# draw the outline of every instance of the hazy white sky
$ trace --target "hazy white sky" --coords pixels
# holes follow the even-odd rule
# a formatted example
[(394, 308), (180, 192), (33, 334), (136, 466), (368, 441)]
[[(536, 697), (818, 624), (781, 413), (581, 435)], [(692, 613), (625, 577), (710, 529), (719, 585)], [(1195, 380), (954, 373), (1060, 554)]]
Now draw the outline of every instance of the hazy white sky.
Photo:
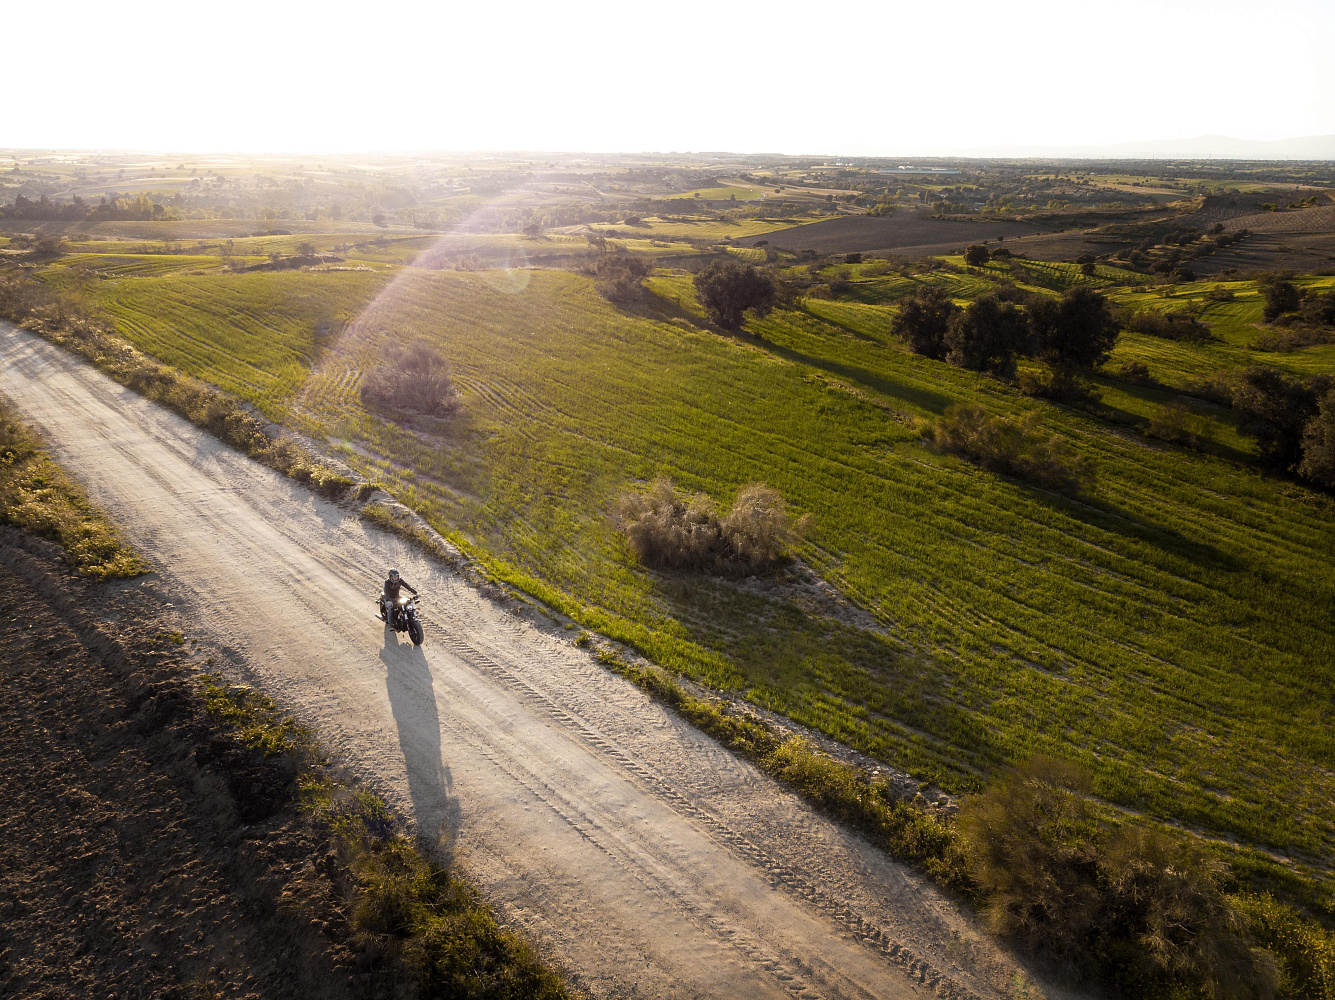
[(132, 148), (171, 151), (322, 152), (423, 149), (931, 153), (1007, 144), (1090, 145), (1216, 133), (1259, 140), (1335, 132), (1335, 0), (1050, 2), (808, 2), (468, 2), (186, 2), (71, 2), (57, 4), (0, 2), (4, 89), (0, 101), (0, 146)]

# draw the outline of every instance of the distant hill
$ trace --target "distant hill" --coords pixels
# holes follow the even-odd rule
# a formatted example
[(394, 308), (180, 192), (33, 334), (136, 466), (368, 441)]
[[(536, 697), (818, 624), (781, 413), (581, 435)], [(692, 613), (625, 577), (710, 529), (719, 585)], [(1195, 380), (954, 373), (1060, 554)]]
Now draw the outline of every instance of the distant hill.
[(973, 155), (992, 157), (1057, 157), (1127, 159), (1233, 159), (1256, 160), (1335, 160), (1335, 135), (1313, 136), (1275, 140), (1250, 140), (1217, 135), (1206, 135), (1188, 139), (1153, 140), (1098, 146), (1074, 147), (998, 146), (968, 151)]

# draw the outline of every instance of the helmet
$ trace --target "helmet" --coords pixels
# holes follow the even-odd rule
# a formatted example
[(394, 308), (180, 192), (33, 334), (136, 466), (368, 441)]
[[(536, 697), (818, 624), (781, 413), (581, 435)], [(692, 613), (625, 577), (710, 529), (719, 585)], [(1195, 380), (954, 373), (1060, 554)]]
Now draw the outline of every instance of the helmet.
[(387, 572), (390, 579), (397, 579), (401, 576), (397, 569), (391, 569)]

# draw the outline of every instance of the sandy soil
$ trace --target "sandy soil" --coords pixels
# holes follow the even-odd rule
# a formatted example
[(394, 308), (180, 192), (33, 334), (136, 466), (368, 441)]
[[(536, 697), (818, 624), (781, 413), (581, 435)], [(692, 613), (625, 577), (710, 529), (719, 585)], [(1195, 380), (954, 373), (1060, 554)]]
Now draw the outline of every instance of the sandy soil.
[[(575, 981), (599, 994), (674, 997), (886, 997), (1007, 995), (1019, 967), (934, 888), (836, 825), (602, 668), (543, 617), (531, 622), (499, 608), (422, 554), (247, 459), (30, 334), (0, 324), (0, 389), (47, 437), (53, 452), (157, 565), (185, 630), (214, 644), (231, 666), (314, 724), (336, 752), (430, 836), (453, 840), (457, 855), (497, 908), (576, 971)], [(415, 649), (373, 620), (373, 592), (390, 564), (427, 595), (427, 644)]]

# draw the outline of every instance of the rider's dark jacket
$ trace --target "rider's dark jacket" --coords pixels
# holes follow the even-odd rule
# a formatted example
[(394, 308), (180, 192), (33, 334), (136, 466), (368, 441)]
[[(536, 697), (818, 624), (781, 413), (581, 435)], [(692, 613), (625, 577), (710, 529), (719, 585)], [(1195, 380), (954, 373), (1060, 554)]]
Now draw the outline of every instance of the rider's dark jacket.
[(416, 596), (418, 592), (409, 584), (401, 578), (398, 580), (387, 579), (384, 584), (384, 593), (390, 600), (395, 600), (399, 597), (400, 587), (405, 588)]

